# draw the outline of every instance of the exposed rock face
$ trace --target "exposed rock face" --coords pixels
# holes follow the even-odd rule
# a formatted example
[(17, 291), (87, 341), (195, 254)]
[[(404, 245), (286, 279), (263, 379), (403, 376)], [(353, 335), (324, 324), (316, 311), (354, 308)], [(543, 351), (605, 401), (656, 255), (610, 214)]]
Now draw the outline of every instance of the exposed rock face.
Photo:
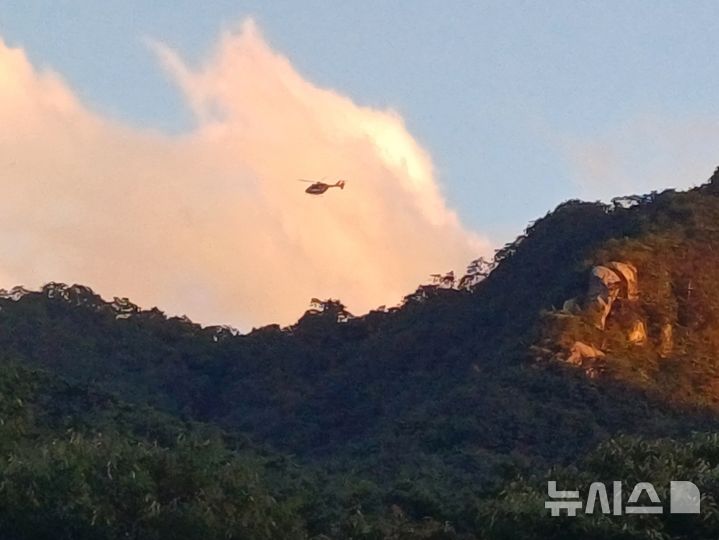
[(620, 279), (615, 272), (608, 268), (603, 266), (596, 266), (591, 270), (588, 295), (588, 300), (591, 306), (596, 312), (594, 324), (599, 328), (603, 330), (605, 328), (606, 320), (611, 310), (612, 305), (618, 294), (619, 290)]
[(606, 299), (614, 294), (618, 294), (619, 287), (621, 279), (614, 270), (602, 265), (597, 265), (592, 268), (590, 276), (588, 295), (590, 298), (599, 297)]
[[(605, 332), (607, 320), (613, 309), (619, 308), (616, 323), (621, 325), (621, 329), (630, 345), (641, 346), (649, 342), (647, 324), (630, 305), (639, 300), (640, 294), (636, 267), (629, 262), (612, 261), (604, 264), (595, 266), (591, 269), (587, 293), (582, 302), (575, 298), (565, 301), (561, 311), (554, 316), (559, 317), (588, 317), (590, 322), (600, 330)], [(591, 343), (577, 340), (572, 342), (571, 348), (565, 348), (561, 357), (568, 363), (582, 368), (589, 376), (598, 376), (603, 368), (603, 363), (598, 361), (605, 357), (605, 352)], [(667, 343), (666, 349), (671, 350), (671, 325), (663, 332), (662, 343)]]
[(562, 311), (573, 314), (579, 313), (581, 310), (581, 306), (576, 298), (572, 298), (565, 301), (562, 308)]
[(606, 320), (612, 308), (614, 301), (619, 297), (633, 302), (639, 298), (639, 291), (637, 281), (637, 269), (629, 263), (613, 261), (603, 265), (599, 265), (592, 268), (590, 276), (587, 302), (596, 314), (594, 323), (599, 329), (604, 330), (606, 325)]
[(596, 360), (604, 357), (605, 353), (599, 349), (591, 345), (578, 341), (576, 341), (573, 345), (570, 351), (570, 355), (567, 359), (568, 363), (576, 365), (582, 365), (585, 360)]
[(606, 266), (615, 271), (621, 281), (620, 287), (619, 296), (627, 299), (631, 301), (636, 301), (639, 297), (639, 291), (637, 277), (637, 269), (633, 265), (629, 263), (613, 261), (608, 263)]
[(635, 345), (644, 345), (647, 341), (647, 334), (645, 322), (637, 318), (634, 322), (627, 336), (629, 342)]
[[(561, 310), (552, 312), (555, 336), (543, 342), (549, 345), (537, 350), (545, 355), (554, 350), (553, 357), (557, 359), (580, 368), (590, 377), (599, 376), (606, 367), (604, 348), (611, 355), (622, 350), (627, 346), (644, 347), (651, 345), (652, 351), (662, 358), (669, 358), (675, 351), (674, 321), (672, 313), (663, 314), (660, 321), (652, 320), (652, 330), (659, 322), (656, 334), (650, 331), (643, 304), (640, 304), (640, 293), (637, 268), (631, 263), (624, 261), (612, 261), (591, 267), (587, 292), (583, 298), (572, 298), (564, 302)], [(599, 331), (587, 328), (587, 323), (596, 327)], [(622, 334), (627, 341), (622, 340), (618, 333)], [(608, 319), (611, 329), (607, 330)], [(552, 345), (551, 339), (557, 339)]]

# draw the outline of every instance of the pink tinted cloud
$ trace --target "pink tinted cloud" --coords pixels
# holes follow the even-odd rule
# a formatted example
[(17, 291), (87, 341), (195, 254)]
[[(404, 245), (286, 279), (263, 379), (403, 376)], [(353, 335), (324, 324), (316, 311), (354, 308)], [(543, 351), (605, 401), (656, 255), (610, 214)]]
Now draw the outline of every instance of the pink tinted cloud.
[[(229, 323), (245, 328), (270, 322), (291, 323), (302, 313), (311, 297), (339, 297), (356, 313), (381, 304), (394, 304), (430, 273), (462, 268), (469, 259), (489, 251), (488, 241), (466, 230), (441, 196), (430, 158), (407, 131), (399, 114), (359, 106), (336, 92), (316, 87), (296, 72), (288, 60), (271, 49), (250, 20), (238, 31), (222, 35), (212, 56), (193, 68), (165, 44), (152, 44), (162, 63), (183, 91), (198, 121), (193, 131), (174, 137), (130, 127), (101, 117), (84, 107), (57, 74), (35, 70), (22, 51), (0, 44), (0, 182), (6, 209), (0, 215), (0, 285), (39, 285), (50, 280), (88, 284), (105, 296), (127, 296), (144, 306), (157, 305), (173, 314), (185, 313), (202, 323)], [(347, 187), (316, 198), (305, 194), (298, 178), (347, 179)]]

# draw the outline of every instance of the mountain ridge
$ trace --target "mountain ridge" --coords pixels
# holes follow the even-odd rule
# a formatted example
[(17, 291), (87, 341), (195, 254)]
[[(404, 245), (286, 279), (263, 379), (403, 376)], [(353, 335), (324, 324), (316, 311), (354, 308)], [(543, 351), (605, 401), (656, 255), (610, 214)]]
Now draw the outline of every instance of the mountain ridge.
[[(266, 448), (287, 476), (295, 466), (303, 479), (289, 485), (268, 473), (268, 465), (258, 466), (291, 522), (297, 537), (371, 538), (501, 538), (501, 533), (477, 522), (498, 500), (512, 478), (529, 478), (552, 466), (582, 466), (584, 455), (602, 455), (605, 441), (628, 434), (646, 441), (670, 436), (689, 445), (691, 432), (716, 430), (719, 399), (719, 337), (714, 330), (719, 319), (719, 287), (713, 286), (719, 254), (719, 172), (707, 184), (686, 192), (668, 191), (614, 199), (610, 204), (568, 201), (530, 225), (522, 236), (498, 250), (488, 275), (465, 290), (427, 284), (407, 296), (402, 307), (350, 318), (339, 300), (319, 300), (291, 327), (269, 325), (241, 335), (229, 327), (201, 327), (182, 317), (166, 317), (159, 309), (143, 310), (127, 299), (103, 300), (86, 286), (51, 283), (35, 293), (15, 288), (0, 298), (0, 358), (6, 371), (18, 365), (119, 400), (188, 423), (197, 423), (249, 442), (252, 448)], [(595, 325), (589, 304), (566, 310), (567, 300), (586, 297), (593, 268), (616, 261), (637, 267), (638, 296), (633, 303), (620, 298), (601, 329)], [(571, 344), (581, 342), (603, 351), (602, 370), (590, 378), (585, 365), (569, 362)], [(639, 346), (628, 339), (623, 317), (640, 317), (646, 327), (646, 340)], [(667, 320), (674, 330), (671, 354), (663, 354), (658, 339)], [(282, 537), (282, 530), (270, 527), (264, 537)], [(533, 479), (524, 488), (538, 497)], [(505, 510), (506, 519), (525, 515)], [(687, 298), (687, 278), (693, 281)]]

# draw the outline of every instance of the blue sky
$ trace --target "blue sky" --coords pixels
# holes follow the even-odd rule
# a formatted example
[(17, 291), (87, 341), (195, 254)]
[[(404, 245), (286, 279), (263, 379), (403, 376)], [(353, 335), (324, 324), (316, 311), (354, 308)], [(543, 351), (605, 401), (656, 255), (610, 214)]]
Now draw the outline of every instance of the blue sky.
[[(489, 235), (497, 244), (512, 238), (530, 221), (568, 198), (605, 196), (674, 183), (684, 187), (707, 176), (719, 159), (711, 156), (715, 145), (689, 157), (657, 155), (681, 146), (673, 143), (699, 123), (712, 145), (717, 142), (714, 120), (719, 112), (719, 32), (715, 32), (719, 9), (717, 2), (634, 1), (630, 2), (378, 2), (119, 1), (115, 2), (37, 0), (0, 5), (0, 34), (10, 45), (23, 47), (35, 65), (56, 69), (90, 108), (131, 124), (179, 133), (189, 128), (193, 120), (178, 91), (147, 46), (147, 38), (162, 41), (198, 63), (209, 53), (221, 29), (232, 28), (251, 15), (273, 48), (288, 57), (303, 77), (320, 86), (334, 89), (362, 105), (396, 109), (404, 118), (410, 132), (430, 151), (445, 197), (467, 226)], [(585, 179), (599, 157), (584, 155), (594, 151), (623, 156), (612, 166), (598, 168), (617, 178), (605, 191)], [(679, 174), (676, 180), (656, 177), (660, 168)]]

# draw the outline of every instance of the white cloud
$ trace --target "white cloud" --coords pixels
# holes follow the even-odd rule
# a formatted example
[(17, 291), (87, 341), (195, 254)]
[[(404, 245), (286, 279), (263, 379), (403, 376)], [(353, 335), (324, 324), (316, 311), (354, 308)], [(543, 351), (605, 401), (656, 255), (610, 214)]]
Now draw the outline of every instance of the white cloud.
[[(430, 157), (409, 134), (397, 113), (361, 107), (335, 92), (318, 88), (300, 76), (287, 59), (270, 49), (251, 21), (244, 24), (239, 32), (223, 34), (212, 57), (197, 67), (190, 67), (167, 45), (153, 44), (165, 66), (183, 90), (198, 122), (192, 132), (175, 137), (128, 127), (103, 118), (86, 109), (57, 74), (34, 70), (22, 51), (0, 45), (0, 177), (4, 206), (0, 219), (0, 285), (39, 285), (50, 280), (88, 284), (104, 295), (128, 296), (144, 306), (157, 305), (171, 313), (184, 313), (203, 323), (229, 323), (244, 327), (272, 322), (290, 323), (302, 313), (311, 297), (339, 297), (358, 313), (380, 304), (393, 304), (432, 272), (459, 269), (475, 255), (489, 251), (487, 241), (465, 230), (443, 200), (435, 179)], [(345, 191), (333, 190), (318, 198), (305, 195), (297, 177), (318, 178), (347, 178)]]

